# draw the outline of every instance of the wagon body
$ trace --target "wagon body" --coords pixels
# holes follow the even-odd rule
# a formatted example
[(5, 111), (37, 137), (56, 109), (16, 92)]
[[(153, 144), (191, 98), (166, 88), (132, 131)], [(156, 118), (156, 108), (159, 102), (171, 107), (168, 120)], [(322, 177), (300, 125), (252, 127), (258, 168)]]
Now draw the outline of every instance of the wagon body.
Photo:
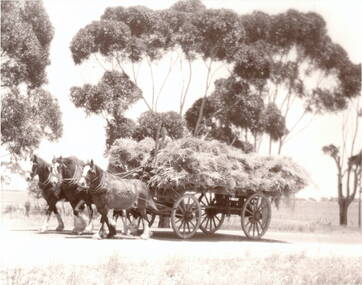
[(156, 215), (170, 218), (173, 230), (178, 237), (182, 239), (187, 239), (193, 237), (199, 228), (206, 234), (214, 234), (222, 225), (226, 216), (235, 215), (240, 216), (241, 227), (245, 235), (250, 239), (260, 239), (266, 232), (269, 226), (271, 218), (271, 207), (269, 197), (261, 192), (256, 193), (252, 191), (236, 191), (234, 194), (229, 191), (217, 189), (206, 191), (198, 191), (194, 190), (188, 191), (175, 191), (168, 189), (151, 189), (153, 199), (157, 206), (158, 210), (148, 209), (148, 219), (150, 226), (153, 222)]

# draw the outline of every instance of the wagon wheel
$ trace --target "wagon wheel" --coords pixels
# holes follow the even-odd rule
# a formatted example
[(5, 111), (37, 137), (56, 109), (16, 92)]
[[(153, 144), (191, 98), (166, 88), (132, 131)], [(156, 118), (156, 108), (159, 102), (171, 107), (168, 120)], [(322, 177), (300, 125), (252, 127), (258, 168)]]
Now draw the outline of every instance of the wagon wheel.
[(199, 227), (201, 220), (201, 207), (197, 199), (194, 195), (190, 194), (185, 194), (176, 200), (172, 209), (171, 214), (171, 221), (172, 227), (177, 236), (183, 239), (191, 238), (196, 232)]
[[(127, 219), (129, 223), (134, 225), (138, 231), (144, 232), (143, 231), (143, 225), (142, 223), (140, 214), (136, 211), (132, 210), (127, 210)], [(154, 222), (156, 215), (152, 213), (147, 212), (146, 219), (145, 223), (146, 222), (148, 222), (150, 228)]]
[(199, 198), (200, 206), (201, 204), (202, 214), (202, 218), (200, 226), (200, 228), (204, 233), (208, 234), (212, 234), (216, 232), (222, 225), (224, 221), (225, 217), (225, 214), (216, 212), (214, 209), (208, 207), (213, 206), (216, 204), (216, 200), (215, 195), (214, 193), (203, 193)]
[(268, 228), (271, 220), (271, 205), (269, 199), (259, 192), (250, 196), (244, 203), (242, 208), (241, 217), (241, 224), (243, 231), (248, 238), (253, 239), (260, 239), (264, 235)]

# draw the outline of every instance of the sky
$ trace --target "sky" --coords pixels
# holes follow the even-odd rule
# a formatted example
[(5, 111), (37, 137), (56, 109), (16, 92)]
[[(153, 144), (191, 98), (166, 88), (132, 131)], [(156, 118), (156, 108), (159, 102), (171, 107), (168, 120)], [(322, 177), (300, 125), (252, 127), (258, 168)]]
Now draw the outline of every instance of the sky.
[[(77, 109), (71, 102), (69, 98), (69, 91), (72, 86), (81, 86), (85, 83), (96, 83), (102, 75), (104, 71), (97, 62), (93, 61), (77, 66), (73, 63), (69, 47), (72, 39), (79, 29), (99, 18), (106, 8), (112, 6), (127, 6), (143, 5), (153, 9), (160, 9), (167, 8), (177, 1), (171, 0), (146, 1), (140, 0), (104, 0), (100, 1), (78, 0), (69, 1), (59, 0), (43, 0), (46, 9), (54, 28), (55, 33), (50, 50), (50, 56), (51, 64), (47, 67), (48, 83), (45, 88), (58, 98), (63, 115), (64, 132), (62, 138), (57, 143), (44, 141), (36, 152), (40, 156), (49, 161), (55, 156), (62, 156), (75, 155), (84, 160), (93, 158), (101, 167), (106, 167), (108, 160), (104, 157), (105, 143), (105, 123), (103, 119), (96, 116), (87, 116), (81, 109)], [(362, 1), (311, 1), (292, 1), (284, 0), (278, 1), (270, 0), (266, 1), (220, 0), (206, 0), (202, 2), (209, 8), (226, 8), (231, 9), (241, 14), (247, 14), (257, 9), (270, 14), (282, 12), (293, 8), (304, 12), (313, 11), (322, 15), (327, 24), (328, 33), (334, 42), (339, 43), (347, 52), (353, 63), (362, 62), (362, 39), (360, 31), (362, 24)], [(313, 182), (309, 188), (301, 192), (299, 196), (311, 196), (315, 197), (328, 196), (336, 196), (336, 176), (335, 167), (332, 160), (321, 152), (322, 146), (331, 143), (340, 144), (341, 130), (341, 114), (316, 117), (311, 125), (286, 145), (283, 154), (290, 156), (304, 167), (311, 175)], [(181, 80), (177, 72), (172, 72), (161, 94), (159, 107), (158, 111), (178, 110), (178, 99)], [(186, 103), (186, 110), (202, 93), (205, 73), (203, 65), (196, 65), (197, 72), (193, 73), (190, 94)], [(141, 77), (147, 72), (143, 65), (138, 80), (146, 98), (150, 98), (150, 87), (149, 76)], [(165, 64), (161, 63), (155, 67), (156, 87), (159, 88), (168, 68)], [(126, 113), (128, 117), (135, 119), (147, 108), (141, 100)]]

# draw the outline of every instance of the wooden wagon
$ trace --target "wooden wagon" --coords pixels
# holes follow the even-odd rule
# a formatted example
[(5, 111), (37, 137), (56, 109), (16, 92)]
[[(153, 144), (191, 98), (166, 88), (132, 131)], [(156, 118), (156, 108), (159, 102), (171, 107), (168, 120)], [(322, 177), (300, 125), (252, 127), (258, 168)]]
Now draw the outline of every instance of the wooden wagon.
[[(260, 239), (266, 232), (269, 226), (271, 218), (271, 205), (269, 197), (261, 192), (256, 193), (251, 191), (237, 191), (231, 194), (227, 191), (220, 191), (220, 189), (207, 191), (198, 191), (194, 190), (179, 192), (167, 189), (163, 190), (157, 189), (153, 189), (153, 198), (159, 211), (148, 209), (148, 222), (151, 227), (157, 215), (161, 217), (169, 217), (171, 222), (172, 229), (179, 238), (184, 239), (192, 238), (200, 228), (206, 234), (213, 234), (220, 228), (225, 220), (225, 216), (236, 215), (240, 216), (240, 225), (245, 235), (250, 239)], [(140, 219), (138, 214), (134, 211), (129, 211), (128, 215), (128, 219), (140, 226)]]

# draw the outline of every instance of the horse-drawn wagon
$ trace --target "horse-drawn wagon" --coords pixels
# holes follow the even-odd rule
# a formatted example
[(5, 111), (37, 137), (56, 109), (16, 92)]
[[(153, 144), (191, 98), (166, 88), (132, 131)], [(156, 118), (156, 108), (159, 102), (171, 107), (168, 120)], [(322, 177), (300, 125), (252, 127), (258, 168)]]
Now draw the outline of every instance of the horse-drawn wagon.
[[(220, 190), (216, 193), (211, 191), (200, 193), (196, 191), (186, 191), (183, 193), (179, 193), (171, 196), (167, 194), (163, 196), (158, 195), (154, 196), (158, 211), (148, 209), (148, 225), (152, 225), (156, 216), (169, 217), (173, 231), (179, 238), (186, 239), (193, 237), (199, 229), (206, 234), (213, 234), (221, 227), (225, 220), (225, 216), (236, 215), (240, 216), (240, 224), (243, 231), (246, 236), (251, 239), (259, 239), (265, 234), (269, 226), (271, 218), (271, 206), (270, 199), (263, 193), (242, 192), (232, 195), (226, 192), (220, 194)], [(127, 216), (131, 222), (140, 225), (140, 217), (136, 212), (130, 211)]]
[[(172, 229), (179, 238), (186, 239), (193, 237), (199, 229), (206, 234), (213, 234), (223, 225), (226, 216), (235, 215), (240, 216), (240, 226), (247, 238), (252, 239), (259, 239), (267, 232), (271, 219), (271, 199), (286, 194), (294, 193), (306, 185), (307, 177), (305, 172), (289, 159), (283, 158), (262, 157), (255, 154), (245, 154), (238, 150), (217, 142), (209, 142), (191, 138), (173, 142), (159, 152), (144, 180), (148, 183), (153, 198), (158, 210), (148, 209), (148, 221), (151, 226), (157, 216), (170, 218)], [(130, 211), (128, 215), (130, 220), (140, 224), (140, 218), (135, 211)], [(143, 168), (142, 175), (146, 174)]]

